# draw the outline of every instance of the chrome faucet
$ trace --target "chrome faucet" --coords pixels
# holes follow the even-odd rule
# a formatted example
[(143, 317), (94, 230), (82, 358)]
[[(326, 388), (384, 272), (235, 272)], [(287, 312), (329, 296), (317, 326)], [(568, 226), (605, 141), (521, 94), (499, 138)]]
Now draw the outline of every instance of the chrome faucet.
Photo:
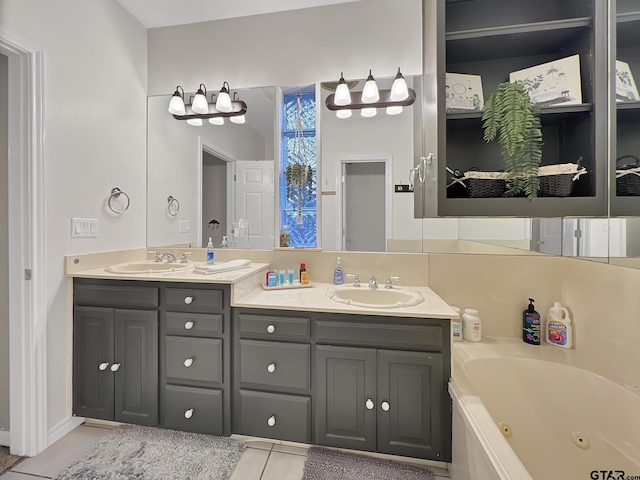
[(182, 252), (180, 259), (180, 263), (188, 263), (188, 256), (192, 255), (192, 252)]
[(353, 285), (353, 287), (359, 287), (361, 286), (359, 276), (359, 274), (347, 274), (347, 277), (350, 278), (354, 278)]
[(369, 281), (369, 287), (375, 289), (379, 288), (378, 287), (378, 281), (374, 274), (373, 273)]
[(158, 262), (162, 262), (162, 254), (158, 251), (155, 252), (155, 257), (154, 261), (160, 263)]
[(388, 289), (392, 289), (393, 287), (392, 280), (399, 280), (399, 277), (388, 275), (385, 284), (385, 288)]
[(162, 254), (160, 258), (160, 261), (164, 260), (165, 257), (167, 257), (167, 263), (174, 263), (176, 260), (176, 258), (174, 254), (172, 253), (167, 252), (167, 253)]

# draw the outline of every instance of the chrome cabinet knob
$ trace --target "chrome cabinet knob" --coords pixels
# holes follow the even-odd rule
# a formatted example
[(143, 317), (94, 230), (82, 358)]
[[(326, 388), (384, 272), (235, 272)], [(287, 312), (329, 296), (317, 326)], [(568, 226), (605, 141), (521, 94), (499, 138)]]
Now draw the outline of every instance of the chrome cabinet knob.
[(193, 364), (194, 360), (193, 358), (189, 358), (184, 361), (184, 366), (188, 368)]
[(111, 370), (112, 372), (116, 372), (120, 367), (121, 364), (117, 363), (111, 366)]
[(267, 328), (267, 332), (270, 334), (274, 333), (275, 331), (275, 326), (273, 325), (269, 325)]
[(270, 416), (268, 420), (268, 426), (272, 427), (276, 425), (276, 420), (275, 416)]
[(189, 330), (193, 328), (194, 324), (194, 322), (192, 321), (188, 321), (184, 324), (184, 328), (187, 330)]
[(192, 408), (185, 411), (184, 416), (186, 419), (190, 419), (192, 416), (194, 411), (193, 408)]
[(184, 303), (188, 305), (192, 303), (194, 299), (194, 297), (192, 296), (188, 296), (184, 298)]
[(374, 404), (372, 400), (371, 399), (367, 399), (366, 404), (366, 408), (369, 410), (373, 410), (374, 406)]
[(267, 370), (270, 373), (274, 373), (276, 369), (276, 367), (274, 363), (268, 365)]
[(389, 411), (390, 407), (389, 403), (385, 401), (386, 402), (382, 402), (381, 407), (384, 412)]
[(108, 368), (109, 364), (108, 362), (104, 362), (99, 365), (99, 370), (102, 371), (106, 370)]

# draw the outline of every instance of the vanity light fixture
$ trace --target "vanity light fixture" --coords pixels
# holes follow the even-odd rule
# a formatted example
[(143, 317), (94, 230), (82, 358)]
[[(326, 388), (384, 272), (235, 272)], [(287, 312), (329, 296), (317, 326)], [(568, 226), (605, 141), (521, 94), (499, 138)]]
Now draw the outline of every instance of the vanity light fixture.
[(220, 112), (228, 113), (232, 111), (232, 104), (231, 99), (229, 93), (230, 87), (229, 89), (229, 84), (225, 81), (218, 95), (217, 100), (215, 104), (216, 109)]
[[(170, 100), (169, 111), (176, 120), (186, 120), (189, 125), (198, 126), (203, 125), (203, 120), (208, 119), (210, 124), (219, 125), (224, 125), (224, 118), (227, 118), (234, 123), (241, 124), (245, 123), (245, 114), (247, 110), (247, 106), (245, 102), (239, 99), (238, 93), (234, 91), (234, 99), (232, 102), (229, 95), (229, 86), (227, 82), (224, 82), (222, 90), (216, 95), (212, 93), (210, 103), (206, 97), (206, 87), (201, 83), (194, 97), (193, 95), (189, 98), (190, 103), (184, 104), (184, 89), (179, 85)], [(228, 109), (223, 99), (222, 106), (225, 110), (219, 110), (220, 98), (225, 96), (229, 98)]]
[(328, 96), (326, 100), (326, 105), (329, 110), (335, 111), (337, 117), (343, 119), (351, 117), (353, 110), (361, 110), (361, 117), (372, 117), (376, 115), (378, 108), (385, 108), (388, 115), (397, 115), (402, 113), (404, 106), (412, 105), (416, 99), (416, 92), (408, 86), (399, 68), (390, 90), (379, 90), (370, 70), (361, 95), (357, 98), (353, 98), (353, 92), (349, 92), (350, 101), (345, 102), (346, 94), (344, 90), (349, 91), (349, 83), (344, 80), (342, 72), (340, 80), (335, 88), (335, 93)]

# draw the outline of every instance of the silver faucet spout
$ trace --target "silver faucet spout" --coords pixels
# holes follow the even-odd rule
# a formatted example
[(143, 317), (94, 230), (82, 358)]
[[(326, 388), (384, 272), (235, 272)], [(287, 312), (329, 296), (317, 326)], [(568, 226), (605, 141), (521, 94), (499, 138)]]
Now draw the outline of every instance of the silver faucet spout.
[(174, 263), (176, 260), (176, 258), (174, 254), (172, 253), (167, 253), (169, 252), (162, 254), (161, 258), (161, 262), (166, 256), (167, 258), (167, 263)]

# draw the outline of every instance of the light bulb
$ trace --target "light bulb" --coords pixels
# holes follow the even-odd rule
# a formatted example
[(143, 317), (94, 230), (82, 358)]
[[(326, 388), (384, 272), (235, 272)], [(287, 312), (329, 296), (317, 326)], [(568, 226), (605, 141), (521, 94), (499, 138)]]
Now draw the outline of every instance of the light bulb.
[(215, 106), (218, 111), (227, 113), (232, 111), (232, 104), (231, 99), (229, 94), (228, 83), (223, 81), (223, 85), (217, 97), (216, 104)]
[(193, 118), (195, 119), (188, 119), (187, 122), (189, 125), (196, 126), (202, 126), (203, 124), (202, 119), (198, 118)]
[(336, 113), (337, 118), (341, 119), (345, 119), (351, 117), (352, 115), (352, 110), (348, 109), (344, 109), (340, 110), (337, 110)]
[(379, 96), (378, 88), (374, 78), (372, 75), (370, 69), (370, 72), (362, 92), (361, 102), (366, 103), (374, 103), (378, 101), (380, 97)]
[(186, 112), (185, 107), (183, 95), (179, 91), (182, 87), (178, 86), (175, 91), (171, 98), (168, 110), (171, 114), (176, 115), (185, 115)]
[(229, 119), (232, 123), (239, 124), (244, 124), (246, 120), (244, 113), (243, 115), (238, 115), (229, 117)]
[(224, 123), (224, 118), (222, 117), (211, 117), (213, 118), (209, 118), (209, 123), (215, 125), (223, 125)]
[(403, 112), (403, 107), (401, 106), (388, 106), (390, 107), (386, 107), (386, 113), (389, 115), (397, 115)]
[(206, 97), (206, 87), (201, 83), (200, 86), (193, 100), (191, 107), (194, 113), (205, 114), (209, 113), (208, 103)]
[(363, 117), (367, 117), (367, 118), (375, 116), (377, 113), (376, 108), (363, 108), (361, 111), (361, 116)]
[(406, 82), (400, 71), (398, 67), (398, 71), (391, 88), (390, 97), (390, 101), (400, 101), (404, 100), (409, 97), (408, 88)]
[(351, 97), (349, 89), (341, 71), (341, 77), (338, 83), (335, 94), (334, 101), (335, 105), (342, 106), (347, 105), (351, 103)]

